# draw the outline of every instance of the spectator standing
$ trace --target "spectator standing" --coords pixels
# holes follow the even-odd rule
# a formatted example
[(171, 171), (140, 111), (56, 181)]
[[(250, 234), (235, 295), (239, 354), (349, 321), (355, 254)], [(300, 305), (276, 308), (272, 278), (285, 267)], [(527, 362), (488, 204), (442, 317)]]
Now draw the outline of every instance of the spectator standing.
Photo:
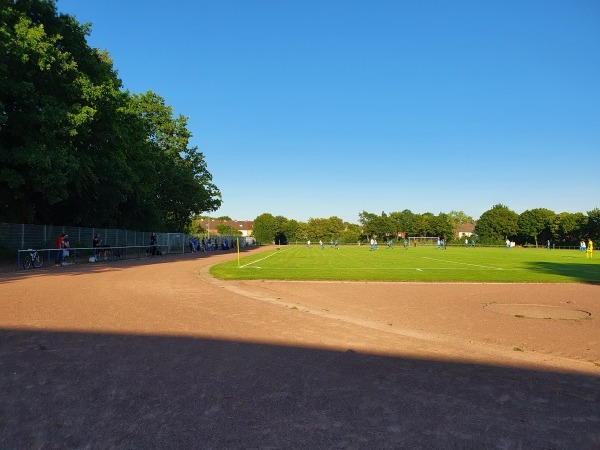
[(62, 252), (65, 233), (61, 233), (57, 238), (55, 242), (55, 248), (57, 249), (55, 257), (55, 264), (57, 265), (61, 265), (63, 261), (63, 250)]
[(150, 240), (150, 252), (152, 256), (155, 256), (157, 252), (157, 235), (154, 231), (151, 235)]
[(66, 261), (66, 257), (69, 256), (69, 249), (70, 245), (69, 238), (68, 234), (65, 234), (63, 238), (62, 245), (62, 260), (61, 265), (64, 266), (69, 265)]
[(94, 237), (92, 242), (93, 252), (93, 256), (95, 261), (98, 261), (98, 257), (99, 251), (98, 249), (102, 243), (100, 234), (97, 233)]

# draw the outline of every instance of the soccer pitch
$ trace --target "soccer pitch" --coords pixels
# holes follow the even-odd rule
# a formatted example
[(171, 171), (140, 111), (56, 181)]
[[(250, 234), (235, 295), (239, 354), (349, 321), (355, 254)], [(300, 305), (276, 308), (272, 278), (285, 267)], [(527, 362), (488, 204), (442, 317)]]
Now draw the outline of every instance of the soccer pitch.
[(575, 250), (549, 250), (545, 249), (449, 247), (445, 250), (429, 246), (413, 247), (406, 249), (399, 247), (389, 248), (381, 247), (371, 252), (369, 246), (343, 246), (338, 249), (327, 246), (323, 249), (316, 244), (310, 247), (290, 245), (256, 254), (213, 266), (209, 272), (219, 279), (244, 280), (263, 279), (282, 280), (410, 281), (415, 282), (573, 282), (600, 283), (600, 260), (596, 259), (586, 259), (585, 253)]

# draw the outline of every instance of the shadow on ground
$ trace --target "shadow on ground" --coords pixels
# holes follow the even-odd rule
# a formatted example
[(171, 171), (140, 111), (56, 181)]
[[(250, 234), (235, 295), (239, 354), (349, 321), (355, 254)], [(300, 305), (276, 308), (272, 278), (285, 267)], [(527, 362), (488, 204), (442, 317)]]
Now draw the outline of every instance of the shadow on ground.
[[(100, 261), (96, 263), (90, 263), (82, 258), (75, 264), (71, 264), (67, 266), (55, 266), (54, 261), (48, 264), (45, 257), (44, 266), (38, 269), (33, 269), (25, 270), (17, 267), (16, 263), (0, 263), (0, 284), (24, 277), (45, 276), (49, 274), (74, 274), (72, 275), (110, 270), (122, 270), (139, 265), (172, 263), (176, 261), (209, 258), (213, 256), (238, 253), (235, 249), (229, 250), (219, 250), (208, 252), (202, 252), (178, 254), (168, 254), (159, 256), (124, 259), (110, 259), (106, 261)], [(256, 247), (248, 247), (240, 250), (240, 255), (253, 251), (259, 251), (263, 249)]]
[(176, 448), (246, 448), (466, 449), (600, 449), (600, 379), (589, 376), (427, 360), (396, 358), (312, 349), (174, 337), (0, 330), (0, 449), (46, 448), (127, 449)]
[(589, 261), (589, 260), (581, 259), (583, 261), (575, 264), (571, 263), (567, 264), (541, 261), (531, 262), (527, 264), (529, 270), (540, 273), (558, 275), (567, 277), (569, 279), (573, 279), (583, 283), (600, 284), (600, 266)]

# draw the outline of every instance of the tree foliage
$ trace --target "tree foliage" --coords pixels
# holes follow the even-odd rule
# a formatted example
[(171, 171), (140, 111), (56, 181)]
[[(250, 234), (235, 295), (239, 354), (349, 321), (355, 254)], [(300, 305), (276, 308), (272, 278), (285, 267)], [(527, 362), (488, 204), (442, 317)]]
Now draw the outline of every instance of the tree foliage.
[(476, 225), (475, 232), (479, 236), (480, 242), (487, 243), (501, 243), (508, 238), (513, 239), (517, 234), (518, 226), (517, 228), (518, 214), (501, 204), (497, 204), (487, 211), (482, 214)]
[(307, 232), (308, 238), (315, 241), (320, 240), (327, 241), (339, 239), (344, 227), (342, 219), (335, 217), (328, 218), (310, 218), (307, 224)]
[(448, 214), (444, 213), (440, 213), (432, 219), (431, 225), (433, 232), (433, 234), (448, 241), (454, 239), (455, 235), (455, 224), (453, 218)]
[(537, 248), (539, 240), (543, 241), (552, 237), (551, 226), (551, 222), (555, 215), (554, 211), (542, 208), (537, 208), (535, 209), (527, 210), (520, 214), (517, 221), (519, 235), (523, 236), (525, 243), (529, 238), (533, 239), (535, 245)]
[(373, 237), (383, 239), (393, 235), (396, 227), (393, 218), (391, 218), (384, 212), (379, 215), (364, 211), (359, 214), (359, 221), (363, 228), (363, 235), (366, 237)]
[(596, 240), (600, 239), (600, 208), (595, 208), (589, 212), (588, 210), (587, 216), (588, 218), (587, 223), (584, 228), (586, 233), (588, 237)]
[(411, 232), (413, 228), (415, 214), (406, 208), (405, 210), (398, 212), (391, 212), (389, 216), (393, 229), (395, 235), (397, 239), (401, 236), (408, 236)]
[(259, 243), (268, 244), (272, 243), (274, 241), (275, 237), (279, 230), (278, 231), (277, 223), (274, 216), (269, 213), (263, 213), (257, 217), (254, 221), (253, 230), (253, 235)]
[[(389, 239), (393, 237), (422, 236), (438, 236), (449, 242), (457, 239), (457, 223), (473, 223), (473, 218), (461, 212), (440, 213), (436, 215), (430, 213), (418, 214), (405, 209), (404, 211), (377, 214), (365, 211), (359, 212), (359, 224), (348, 223), (337, 217), (323, 218), (312, 218), (306, 223), (287, 219), (281, 216), (274, 217), (266, 212), (255, 219), (254, 236), (265, 244), (273, 241), (275, 235), (285, 236), (288, 242), (294, 242), (310, 240), (314, 242), (321, 240), (325, 242), (338, 239), (340, 243), (352, 244), (372, 238)], [(520, 215), (499, 203), (483, 214), (476, 224), (476, 240), (482, 244), (503, 245), (507, 237), (521, 245), (547, 239), (552, 239), (555, 245), (574, 246), (582, 239), (600, 240), (600, 208), (589, 211), (587, 216), (582, 213), (555, 213), (549, 209), (539, 208), (526, 211)]]
[(563, 242), (563, 243), (574, 244), (583, 238), (582, 231), (585, 227), (587, 223), (587, 217), (582, 213), (574, 213), (562, 212), (553, 216), (550, 221), (550, 230), (553, 240)]
[(228, 236), (241, 236), (242, 232), (228, 224), (221, 223), (216, 226), (217, 233), (221, 235)]
[(174, 117), (171, 109), (160, 96), (150, 92), (138, 96), (123, 90), (108, 53), (89, 47), (86, 41), (91, 27), (79, 24), (72, 16), (57, 13), (54, 2), (50, 0), (3, 1), (0, 10), (0, 173), (0, 221), (120, 227), (143, 229), (157, 228), (167, 231), (179, 231), (188, 224), (193, 213), (216, 210), (221, 203), (219, 190), (213, 184), (202, 154), (188, 144), (191, 135), (184, 116)]

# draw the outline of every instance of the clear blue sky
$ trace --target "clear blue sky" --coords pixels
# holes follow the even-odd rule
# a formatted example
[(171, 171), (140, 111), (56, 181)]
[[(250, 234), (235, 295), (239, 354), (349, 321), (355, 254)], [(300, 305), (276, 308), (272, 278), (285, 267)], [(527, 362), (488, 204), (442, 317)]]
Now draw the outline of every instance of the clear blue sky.
[(177, 113), (189, 117), (188, 127), (194, 135), (192, 143), (202, 152), (223, 198), (223, 206), (213, 216), (226, 215), (239, 220), (251, 220), (263, 212), (303, 221), (313, 217), (337, 216), (355, 223), (363, 210), (377, 214), (408, 209), (416, 213), (462, 211), (476, 218), (499, 202), (519, 213), (539, 206), (559, 212), (586, 212), (600, 205), (600, 4), (599, 0), (474, 1), (232, 0), (226, 1), (58, 0), (58, 11), (74, 15), (80, 23), (92, 22), (90, 45), (109, 51), (125, 88), (135, 93), (151, 90), (164, 97)]

